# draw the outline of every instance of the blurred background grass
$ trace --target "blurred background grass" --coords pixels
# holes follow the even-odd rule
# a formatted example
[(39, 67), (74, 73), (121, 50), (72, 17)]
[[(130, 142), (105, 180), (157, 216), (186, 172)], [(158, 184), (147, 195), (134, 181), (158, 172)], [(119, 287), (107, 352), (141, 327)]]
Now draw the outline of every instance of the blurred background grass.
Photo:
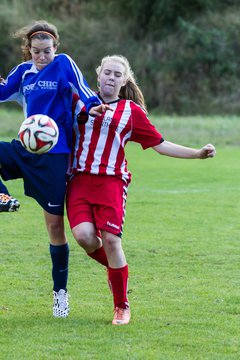
[[(166, 115), (157, 114), (154, 112), (149, 114), (149, 118), (163, 135), (164, 139), (187, 146), (201, 146), (207, 143), (212, 143), (216, 146), (240, 146), (240, 141), (239, 137), (240, 131), (240, 117), (231, 115), (218, 116), (214, 115), (202, 116), (190, 116)], [(22, 121), (24, 119), (22, 111), (17, 107), (12, 108), (11, 106), (2, 105), (0, 108), (0, 130), (1, 140), (17, 137), (18, 130)]]

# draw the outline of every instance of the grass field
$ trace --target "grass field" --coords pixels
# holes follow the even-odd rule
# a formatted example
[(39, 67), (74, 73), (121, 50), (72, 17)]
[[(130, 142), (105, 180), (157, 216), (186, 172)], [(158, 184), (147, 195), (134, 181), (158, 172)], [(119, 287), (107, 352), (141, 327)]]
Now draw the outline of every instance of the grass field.
[[(218, 145), (216, 158), (207, 160), (180, 160), (160, 156), (151, 150), (143, 151), (135, 144), (129, 144), (127, 152), (130, 170), (133, 174), (133, 181), (129, 188), (123, 243), (130, 269), (129, 296), (132, 312), (132, 321), (128, 326), (112, 327), (112, 299), (107, 286), (105, 270), (86, 256), (73, 240), (66, 220), (66, 225), (71, 251), (70, 259), (69, 290), (71, 297), (71, 313), (67, 319), (53, 319), (51, 315), (52, 297), (51, 267), (48, 249), (48, 241), (41, 210), (31, 198), (24, 197), (21, 180), (9, 183), (9, 189), (21, 202), (20, 212), (11, 214), (1, 213), (0, 242), (0, 360), (41, 360), (109, 359), (124, 360), (218, 360), (239, 359), (240, 351), (239, 249), (240, 227), (239, 223), (240, 207), (240, 171), (239, 167), (240, 151), (237, 134), (232, 143), (227, 143), (239, 128), (240, 119), (235, 118), (225, 119), (222, 128), (228, 123), (224, 133), (215, 127), (221, 123), (220, 118), (193, 120), (197, 127), (197, 145), (211, 142)], [(179, 143), (192, 143), (191, 134), (196, 133), (195, 128), (189, 122), (185, 123), (176, 117), (173, 136), (179, 137)], [(163, 118), (166, 135), (172, 131), (172, 119)], [(209, 127), (208, 139), (202, 135)], [(8, 130), (3, 130), (2, 135), (9, 135)]]

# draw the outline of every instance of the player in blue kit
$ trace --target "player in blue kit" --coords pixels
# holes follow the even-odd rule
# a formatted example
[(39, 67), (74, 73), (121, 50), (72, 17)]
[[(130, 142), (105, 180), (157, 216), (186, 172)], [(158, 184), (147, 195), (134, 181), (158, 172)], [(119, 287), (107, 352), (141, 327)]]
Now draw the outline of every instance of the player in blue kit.
[[(25, 194), (35, 199), (43, 209), (46, 225), (50, 240), (50, 251), (52, 262), (53, 294), (54, 298), (53, 311), (53, 317), (68, 317), (69, 309), (67, 287), (69, 248), (64, 229), (64, 223), (63, 219), (66, 184), (66, 174), (72, 139), (72, 104), (73, 94), (77, 94), (85, 104), (87, 112), (92, 115), (99, 115), (110, 107), (102, 104), (96, 95), (92, 92), (75, 62), (66, 54), (56, 54), (59, 43), (59, 36), (56, 26), (42, 20), (34, 22), (18, 31), (15, 36), (25, 40), (22, 48), (24, 61), (12, 70), (5, 81), (1, 78), (0, 85), (0, 102), (17, 101), (23, 108), (25, 118), (37, 114), (47, 115), (55, 120), (59, 129), (59, 140), (55, 147), (46, 154), (38, 155), (32, 154), (26, 151), (17, 139), (10, 142), (0, 142), (0, 174), (3, 180), (23, 178)], [(0, 201), (1, 209), (5, 211), (15, 211), (19, 206), (19, 202), (10, 196), (6, 187), (0, 182)]]

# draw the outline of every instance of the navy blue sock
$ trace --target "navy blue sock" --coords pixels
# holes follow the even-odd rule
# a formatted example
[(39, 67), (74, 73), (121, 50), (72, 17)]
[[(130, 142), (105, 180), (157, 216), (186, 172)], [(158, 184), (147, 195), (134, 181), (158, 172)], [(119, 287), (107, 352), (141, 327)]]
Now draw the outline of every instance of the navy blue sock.
[(5, 194), (10, 195), (5, 185), (3, 184), (1, 180), (0, 181), (0, 193), (4, 193)]
[(50, 253), (52, 261), (52, 270), (53, 286), (53, 290), (57, 292), (61, 289), (67, 290), (68, 270), (69, 248), (68, 243), (66, 243), (66, 244), (58, 246), (57, 246), (50, 244)]

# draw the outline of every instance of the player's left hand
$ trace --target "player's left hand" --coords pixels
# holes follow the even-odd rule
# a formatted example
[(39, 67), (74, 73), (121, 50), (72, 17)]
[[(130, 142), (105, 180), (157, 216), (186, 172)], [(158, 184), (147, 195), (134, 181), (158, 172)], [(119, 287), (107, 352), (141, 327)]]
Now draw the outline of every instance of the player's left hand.
[(209, 144), (206, 145), (200, 149), (199, 154), (199, 158), (201, 159), (205, 159), (210, 157), (214, 157), (216, 154), (216, 150), (214, 146), (215, 145)]
[(90, 115), (94, 116), (98, 116), (102, 114), (108, 110), (113, 111), (113, 109), (109, 106), (111, 105), (105, 104), (100, 104), (100, 105), (92, 107), (89, 112)]

